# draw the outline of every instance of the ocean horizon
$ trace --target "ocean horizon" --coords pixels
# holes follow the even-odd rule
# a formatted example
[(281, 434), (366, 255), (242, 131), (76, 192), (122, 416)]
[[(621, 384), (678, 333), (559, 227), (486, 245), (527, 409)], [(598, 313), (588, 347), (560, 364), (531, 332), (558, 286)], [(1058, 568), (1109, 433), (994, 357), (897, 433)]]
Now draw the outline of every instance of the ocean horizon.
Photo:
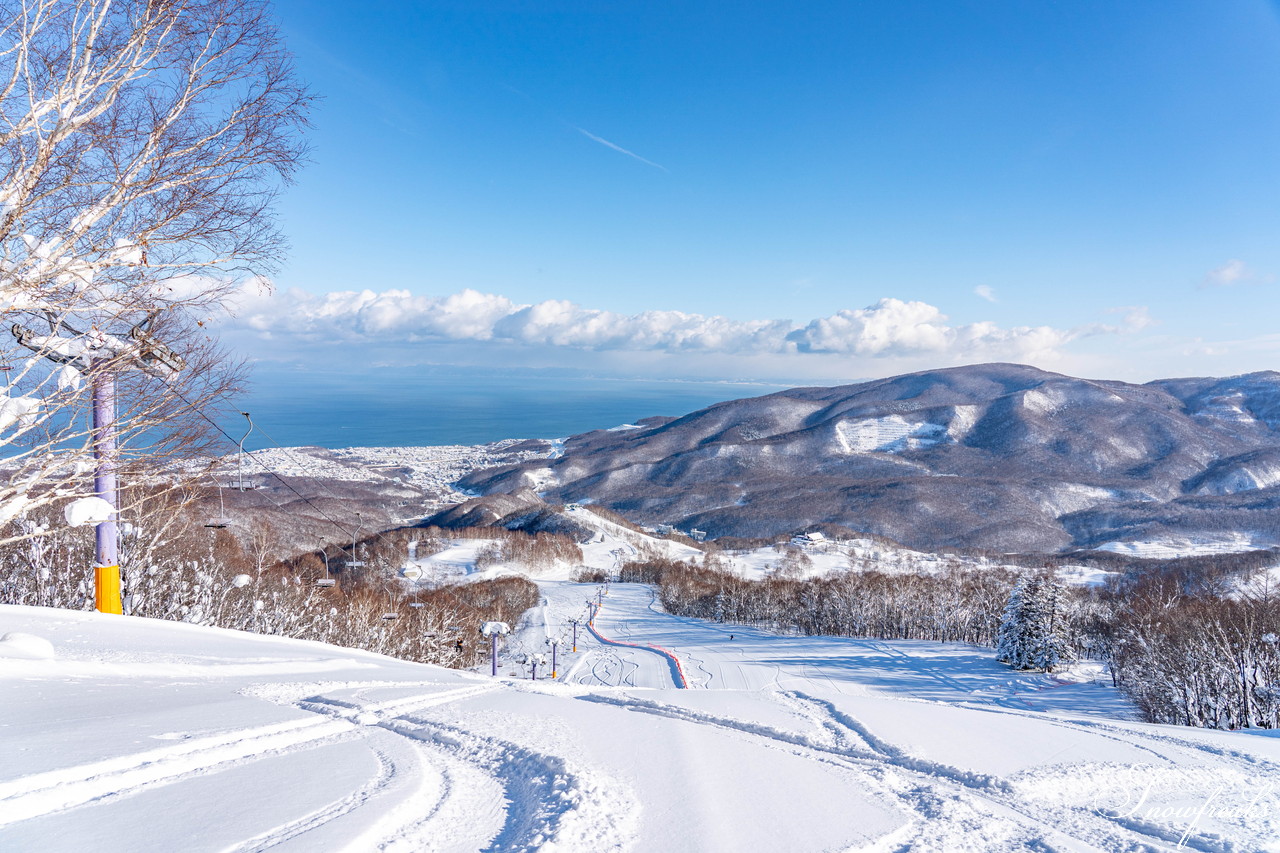
[(228, 434), (238, 441), (247, 426), (237, 411), (249, 411), (256, 428), (245, 442), (246, 448), (316, 446), (325, 448), (466, 445), (521, 438), (556, 438), (628, 424), (649, 416), (680, 416), (719, 402), (772, 393), (794, 385), (722, 381), (623, 379), (573, 375), (552, 371), (503, 371), (488, 369), (431, 367), (382, 372), (341, 373), (287, 370), (273, 367), (254, 369), (248, 391), (229, 402), (217, 418)]

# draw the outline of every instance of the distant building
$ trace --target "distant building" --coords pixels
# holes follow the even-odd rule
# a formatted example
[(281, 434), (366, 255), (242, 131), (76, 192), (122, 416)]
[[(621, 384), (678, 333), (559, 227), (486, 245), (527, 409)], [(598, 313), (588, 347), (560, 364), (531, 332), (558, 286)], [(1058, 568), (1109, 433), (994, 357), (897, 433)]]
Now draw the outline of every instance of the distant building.
[(660, 524), (656, 526), (656, 533), (662, 536), (669, 535), (674, 532), (674, 527), (669, 524)]
[(705, 540), (706, 536), (706, 532), (692, 527), (689, 532), (689, 536), (694, 540), (700, 542)]
[(827, 543), (825, 535), (818, 531), (806, 532), (792, 537), (791, 543), (802, 547), (823, 545)]

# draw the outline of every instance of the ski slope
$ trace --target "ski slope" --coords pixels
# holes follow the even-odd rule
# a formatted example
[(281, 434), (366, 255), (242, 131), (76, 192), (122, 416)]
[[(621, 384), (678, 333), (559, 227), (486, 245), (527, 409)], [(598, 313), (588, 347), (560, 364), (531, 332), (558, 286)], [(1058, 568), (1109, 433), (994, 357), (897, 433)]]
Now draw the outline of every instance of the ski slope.
[[(607, 850), (664, 851), (975, 850), (1280, 850), (1280, 812), (1274, 787), (1280, 776), (1280, 740), (1267, 734), (1214, 732), (1137, 723), (1111, 688), (1085, 671), (1070, 679), (1014, 674), (990, 662), (990, 652), (962, 645), (775, 636), (757, 630), (678, 619), (656, 609), (647, 588), (542, 582), (546, 604), (529, 612), (508, 641), (497, 680), (318, 644), (150, 620), (12, 606), (0, 607), (0, 851)], [(647, 649), (609, 644), (580, 629), (576, 654), (565, 619), (584, 616), (588, 597), (604, 601), (594, 625), (607, 640), (667, 648), (683, 662), (691, 687), (677, 689), (667, 659)], [(546, 637), (562, 639), (557, 681), (528, 681), (514, 656), (547, 650)]]

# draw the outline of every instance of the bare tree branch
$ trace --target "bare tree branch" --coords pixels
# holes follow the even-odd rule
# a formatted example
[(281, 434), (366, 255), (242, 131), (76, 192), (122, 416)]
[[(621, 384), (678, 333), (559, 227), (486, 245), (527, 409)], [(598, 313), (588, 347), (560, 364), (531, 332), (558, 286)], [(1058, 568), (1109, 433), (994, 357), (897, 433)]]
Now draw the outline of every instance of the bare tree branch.
[[(121, 389), (117, 427), (123, 468), (141, 472), (161, 462), (208, 451), (215, 437), (198, 411), (236, 385), (242, 374), (199, 324), (249, 281), (273, 273), (286, 246), (273, 215), (275, 201), (306, 155), (302, 135), (312, 98), (296, 76), (263, 0), (0, 0), (0, 359), (8, 368), (8, 387), (0, 391), (0, 524), (0, 542), (31, 535), (32, 525), (12, 525), (26, 510), (89, 493), (88, 389), (82, 379), (90, 370), (119, 370)], [(183, 371), (138, 370), (145, 350), (128, 333), (141, 325), (187, 361)], [(26, 347), (7, 334), (15, 323), (26, 329)]]

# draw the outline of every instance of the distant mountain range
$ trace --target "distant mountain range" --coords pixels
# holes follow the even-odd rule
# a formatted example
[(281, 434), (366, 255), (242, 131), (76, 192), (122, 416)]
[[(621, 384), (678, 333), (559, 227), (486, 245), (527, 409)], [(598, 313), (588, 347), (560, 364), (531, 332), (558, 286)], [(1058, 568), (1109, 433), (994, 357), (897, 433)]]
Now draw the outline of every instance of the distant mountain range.
[(714, 405), (679, 418), (650, 418), (627, 427), (572, 436), (558, 456), (472, 472), (460, 485), (485, 495), (537, 493), (550, 503), (598, 502), (642, 524), (697, 528), (716, 536), (772, 536), (826, 525), (882, 535), (917, 548), (951, 547), (1003, 551), (1059, 551), (1123, 541), (1244, 534), (1257, 542), (1280, 543), (1280, 373), (1269, 371), (1228, 378), (1169, 379), (1142, 384), (1080, 379), (1016, 364), (987, 364), (917, 373), (847, 386), (802, 388)]

